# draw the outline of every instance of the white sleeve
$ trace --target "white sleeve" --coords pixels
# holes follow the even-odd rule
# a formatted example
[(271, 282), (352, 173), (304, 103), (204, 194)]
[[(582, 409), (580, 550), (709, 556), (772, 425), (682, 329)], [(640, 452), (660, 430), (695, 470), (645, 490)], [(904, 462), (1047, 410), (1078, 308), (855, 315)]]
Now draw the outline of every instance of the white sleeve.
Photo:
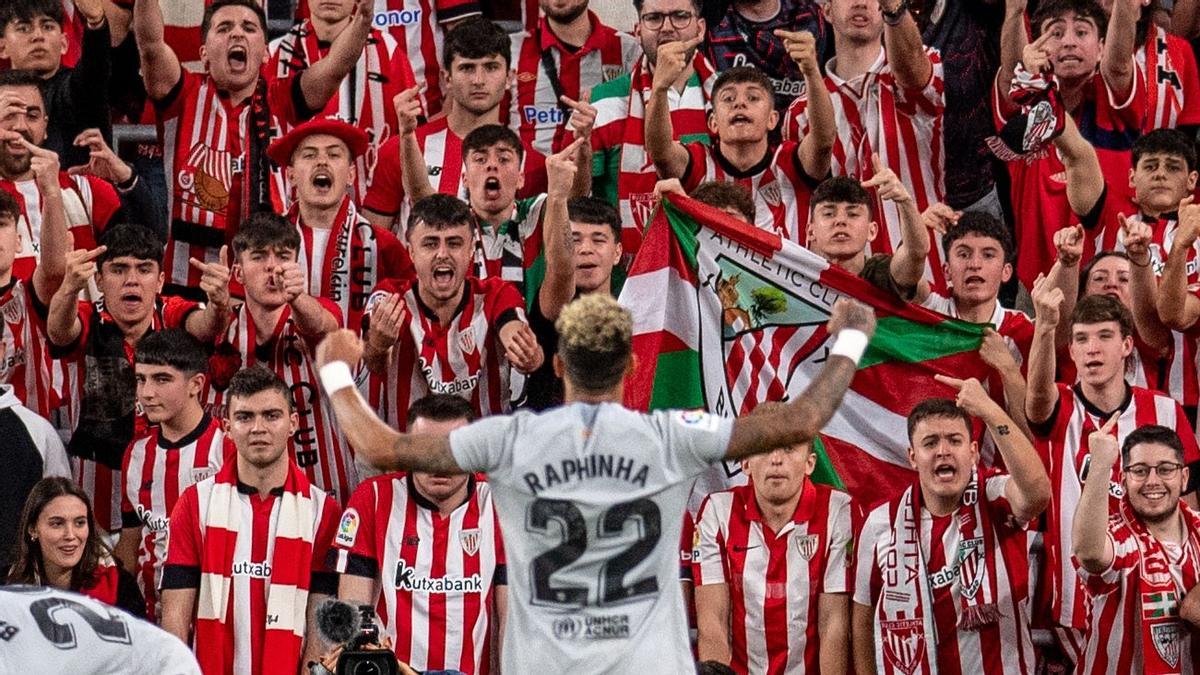
[(855, 562), (850, 556), (853, 549), (850, 512), (851, 508), (849, 498), (830, 504), (834, 510), (829, 521), (828, 550), (821, 593), (848, 593), (854, 590), (850, 585), (850, 566)]
[(698, 410), (672, 410), (668, 411), (655, 411), (652, 415), (668, 454), (664, 458), (666, 465), (678, 470), (683, 476), (693, 476), (703, 471), (713, 464), (723, 459), (727, 452), (733, 424), (732, 420)]
[(449, 437), (451, 451), (458, 466), (465, 472), (479, 472), (490, 473), (507, 463), (511, 463), (511, 449), (510, 434), (513, 430), (515, 417), (506, 415), (497, 415), (478, 420), (466, 426), (453, 430)]
[(23, 406), (18, 406), (13, 408), (22, 421), (43, 458), (43, 477), (57, 476), (71, 478), (72, 474), (71, 466), (60, 436), (51, 424), (45, 419)]

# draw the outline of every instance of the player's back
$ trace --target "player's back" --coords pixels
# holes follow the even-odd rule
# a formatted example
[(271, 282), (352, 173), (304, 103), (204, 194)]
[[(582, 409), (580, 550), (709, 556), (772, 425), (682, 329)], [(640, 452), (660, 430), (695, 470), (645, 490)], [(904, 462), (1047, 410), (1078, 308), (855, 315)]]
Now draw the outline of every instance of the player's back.
[(47, 587), (23, 586), (0, 586), (0, 675), (26, 675), (30, 673), (53, 672), (75, 675), (106, 675), (110, 674), (199, 675), (200, 670), (191, 652), (180, 640), (150, 623), (134, 617), (121, 610), (82, 595)]
[(700, 412), (662, 411), (643, 415), (613, 403), (596, 404), (574, 403), (539, 414), (524, 411), (511, 416), (487, 418), (451, 433), (451, 447), (462, 469), (488, 472), (503, 532), (509, 573), (509, 613), (503, 653), (505, 671), (593, 673), (630, 672), (681, 673), (694, 671), (686, 633), (686, 618), (678, 578), (678, 541), (688, 493), (693, 477), (726, 453), (731, 422)]

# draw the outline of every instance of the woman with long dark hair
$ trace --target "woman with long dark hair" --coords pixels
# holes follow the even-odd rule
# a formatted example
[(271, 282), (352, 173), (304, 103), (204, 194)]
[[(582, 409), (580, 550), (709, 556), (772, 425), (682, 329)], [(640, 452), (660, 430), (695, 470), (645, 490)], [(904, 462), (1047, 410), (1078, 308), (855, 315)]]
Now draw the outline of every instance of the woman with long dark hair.
[(145, 617), (145, 603), (134, 578), (113, 561), (111, 549), (96, 527), (92, 506), (85, 492), (71, 480), (60, 477), (47, 477), (35, 484), (25, 503), (20, 521), (19, 538), (13, 562), (7, 577), (7, 583), (49, 586), (77, 592), (118, 607), (136, 616)]

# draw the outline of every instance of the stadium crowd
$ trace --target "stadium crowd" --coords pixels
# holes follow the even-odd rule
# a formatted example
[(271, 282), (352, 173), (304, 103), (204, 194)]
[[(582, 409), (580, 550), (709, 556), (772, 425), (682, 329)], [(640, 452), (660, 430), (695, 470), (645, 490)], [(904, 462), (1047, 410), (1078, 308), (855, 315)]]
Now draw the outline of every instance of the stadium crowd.
[[(0, 584), (70, 590), (120, 610), (69, 601), (23, 630), (0, 617), (0, 672), (51, 672), (72, 631), (95, 631), (107, 644), (130, 614), (190, 646), (169, 665), (126, 657), (93, 672), (314, 673), (336, 671), (340, 648), (318, 632), (316, 607), (328, 596), (376, 608), (382, 643), (415, 672), (986, 673), (1200, 673), (1200, 450), (1195, 429), (1200, 401), (1199, 0), (633, 0), (633, 25), (605, 26), (596, 0), (351, 0), (2, 0), (0, 29)], [(647, 287), (646, 260), (689, 222), (674, 207), (751, 241), (786, 242), (863, 289), (819, 315), (812, 349), (828, 338), (826, 368), (793, 391), (784, 351), (723, 352), (730, 381), (772, 367), (787, 386), (766, 387), (735, 410), (701, 399), (705, 411), (613, 412), (645, 379), (634, 351), (643, 317), (669, 293), (667, 274)], [(820, 432), (841, 405), (870, 418), (879, 399), (847, 394), (855, 368), (880, 361), (881, 342), (898, 340), (884, 314), (942, 319), (902, 357), (927, 371), (880, 383), (909, 392), (901, 454), (850, 445)], [(736, 275), (698, 281), (724, 336), (754, 334), (768, 324), (770, 293), (746, 305)], [(959, 340), (972, 325), (980, 372), (937, 370), (938, 340)], [(33, 592), (0, 586), (0, 608)], [(45, 644), (17, 639), (40, 628)]]

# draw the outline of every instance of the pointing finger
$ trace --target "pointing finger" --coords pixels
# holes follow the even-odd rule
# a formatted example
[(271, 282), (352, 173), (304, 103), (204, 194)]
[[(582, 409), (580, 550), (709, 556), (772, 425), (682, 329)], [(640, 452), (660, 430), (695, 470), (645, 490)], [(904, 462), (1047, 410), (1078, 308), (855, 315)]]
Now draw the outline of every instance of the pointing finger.
[(935, 374), (934, 379), (941, 383), (955, 388), (956, 389), (961, 389), (964, 383), (964, 380), (940, 374)]
[(1099, 431), (1106, 434), (1111, 432), (1115, 427), (1121, 413), (1118, 411), (1113, 413), (1100, 429)]

